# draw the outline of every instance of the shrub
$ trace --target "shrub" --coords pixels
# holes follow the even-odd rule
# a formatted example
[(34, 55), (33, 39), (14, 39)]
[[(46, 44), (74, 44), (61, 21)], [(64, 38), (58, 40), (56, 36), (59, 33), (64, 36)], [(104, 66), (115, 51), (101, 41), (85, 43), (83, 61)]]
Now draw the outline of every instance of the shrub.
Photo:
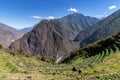
[(47, 56), (42, 56), (41, 60), (45, 62), (52, 63), (54, 63), (54, 60), (51, 58), (45, 57)]
[(17, 51), (17, 54), (22, 54), (23, 53), (21, 49)]
[(96, 70), (92, 71), (95, 73), (100, 73)]
[(79, 74), (82, 73), (82, 69), (79, 69), (78, 72)]
[(98, 76), (95, 77), (98, 79), (100, 79), (100, 77)]
[(0, 43), (0, 49), (4, 48), (3, 47)]
[(74, 66), (73, 65), (72, 71), (78, 71), (78, 67)]
[(15, 56), (15, 52), (11, 52), (13, 51), (9, 52), (11, 56), (12, 55)]

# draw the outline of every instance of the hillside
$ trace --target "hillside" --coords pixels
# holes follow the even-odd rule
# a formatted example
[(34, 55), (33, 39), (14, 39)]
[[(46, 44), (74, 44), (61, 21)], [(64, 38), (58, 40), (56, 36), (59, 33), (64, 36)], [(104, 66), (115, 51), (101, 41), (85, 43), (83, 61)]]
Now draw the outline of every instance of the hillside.
[(54, 20), (49, 20), (51, 21), (45, 20), (42, 21), (37, 25), (36, 26), (32, 31), (26, 34), (20, 39), (16, 41), (10, 45), (10, 49), (16, 51), (20, 50), (24, 53), (33, 56), (31, 55), (36, 56), (41, 56), (41, 55), (49, 57), (57, 61), (57, 59), (58, 59), (64, 56), (64, 55), (68, 55), (70, 52), (76, 48), (75, 44), (71, 41), (67, 39), (68, 38), (64, 35), (67, 34), (65, 29), (64, 28), (59, 22), (60, 21)]
[(100, 19), (94, 17), (86, 16), (83, 15), (79, 13), (75, 13), (68, 15), (59, 19), (58, 19), (63, 26), (67, 29), (69, 30), (69, 34), (67, 34), (71, 36), (67, 37), (71, 39), (71, 40), (75, 40), (74, 39), (79, 32), (83, 31), (87, 28), (100, 21)]
[(71, 65), (75, 66), (74, 67), (74, 70), (79, 72), (79, 69), (82, 73), (86, 73), (87, 74), (82, 74), (87, 76), (92, 75), (88, 78), (87, 78), (88, 80), (91, 79), (103, 79), (101, 80), (108, 79), (118, 79), (120, 78), (119, 74), (120, 76), (120, 67), (119, 63), (120, 49), (120, 33), (116, 34), (118, 35), (113, 35), (113, 36), (99, 41), (89, 45), (85, 47), (78, 50), (72, 52), (70, 56), (65, 57), (61, 62), (64, 63)]
[(13, 28), (9, 26), (2, 23), (0, 23), (0, 44), (1, 44), (6, 48), (8, 48), (11, 43), (18, 39), (22, 36), (20, 32)]
[[(120, 57), (120, 33), (118, 33), (118, 34), (103, 40), (99, 41), (84, 48), (73, 52), (73, 53), (71, 54), (75, 56), (69, 56), (69, 57), (64, 59), (62, 63), (58, 64), (53, 63), (51, 60), (51, 59), (46, 58), (43, 56), (39, 57), (33, 56), (31, 57), (27, 55), (23, 55), (20, 50), (16, 53), (9, 50), (1, 49), (0, 50), (0, 60), (1, 62), (0, 67), (1, 65), (0, 72), (1, 78), (2, 80), (15, 79), (24, 79), (41, 80), (39, 79), (46, 80), (53, 79), (53, 80), (57, 79), (58, 80), (81, 80), (96, 80), (98, 79), (103, 80), (107, 79), (118, 80), (120, 79), (120, 67), (119, 63)], [(95, 52), (97, 53), (92, 53)], [(109, 44), (110, 43), (112, 44)], [(107, 46), (104, 46), (105, 45)]]
[(17, 40), (11, 44), (9, 48), (14, 51), (16, 51), (20, 50), (24, 53), (30, 55), (34, 55), (39, 56), (41, 55), (49, 57), (53, 59), (57, 62), (64, 56), (67, 55), (69, 55), (70, 52), (76, 48), (79, 47), (78, 44), (77, 44), (72, 41), (79, 31), (81, 31), (87, 27), (88, 27), (93, 24), (100, 20), (99, 19), (91, 17), (87, 17), (83, 15), (76, 13), (64, 17), (60, 19), (47, 20), (43, 20), (34, 27), (33, 30), (23, 36), (21, 39)]
[(119, 10), (115, 12), (109, 16), (97, 23), (83, 31), (79, 33), (74, 41), (80, 41), (80, 45), (81, 47), (87, 45), (88, 44), (104, 38), (111, 36), (114, 34), (118, 33), (120, 30), (120, 10)]
[(71, 55), (70, 55), (63, 60), (63, 62), (67, 62), (68, 61), (69, 63), (69, 59), (71, 61), (73, 59), (77, 58), (77, 55), (79, 57), (80, 56), (89, 57), (94, 56), (98, 54), (102, 54), (102, 52), (107, 53), (111, 53), (111, 49), (113, 52), (113, 53), (117, 51), (118, 50), (120, 50), (120, 42), (119, 44), (120, 36), (120, 32), (118, 33), (117, 34), (110, 37), (106, 38), (103, 39), (88, 45), (84, 47), (77, 50), (71, 52)]

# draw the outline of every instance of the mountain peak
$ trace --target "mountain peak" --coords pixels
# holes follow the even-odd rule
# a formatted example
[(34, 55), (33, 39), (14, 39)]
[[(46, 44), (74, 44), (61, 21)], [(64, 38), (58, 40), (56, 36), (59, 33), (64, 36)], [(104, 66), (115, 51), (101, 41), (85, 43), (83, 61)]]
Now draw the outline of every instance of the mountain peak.
[(79, 33), (75, 39), (75, 41), (79, 41), (81, 46), (83, 47), (84, 46), (88, 44), (107, 37), (109, 36), (113, 36), (111, 35), (118, 33), (120, 30), (120, 10), (119, 10), (115, 12), (102, 20), (95, 24), (90, 27), (89, 27), (85, 30), (84, 31)]
[(75, 49), (79, 45), (74, 45), (76, 44), (72, 41), (74, 38), (78, 33), (78, 32), (83, 30), (91, 25), (92, 25), (98, 21), (100, 20), (92, 18), (89, 18), (84, 16), (77, 13), (76, 13), (72, 15), (69, 15), (65, 17), (59, 19), (47, 20), (43, 20), (34, 27), (33, 30), (26, 34), (20, 39), (14, 42), (10, 45), (10, 49), (15, 51), (20, 50), (24, 51), (23, 52), (23, 53), (31, 55), (36, 55), (34, 56), (41, 55), (46, 56), (52, 58), (57, 61), (60, 61), (57, 59), (62, 59), (63, 56), (68, 55), (69, 55), (71, 51)]

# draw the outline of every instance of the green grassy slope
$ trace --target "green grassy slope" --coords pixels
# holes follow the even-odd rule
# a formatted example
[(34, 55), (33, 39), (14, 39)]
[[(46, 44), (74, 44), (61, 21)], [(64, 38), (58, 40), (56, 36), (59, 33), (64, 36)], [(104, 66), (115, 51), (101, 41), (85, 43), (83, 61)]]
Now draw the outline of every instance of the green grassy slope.
[[(26, 57), (22, 55), (16, 55), (14, 56), (9, 53), (7, 53), (2, 50), (0, 50), (0, 69), (0, 75), (2, 80), (15, 79), (25, 79), (31, 77), (32, 79), (33, 80), (52, 80), (50, 79), (57, 80), (64, 80), (69, 79), (71, 80), (88, 79), (88, 80), (92, 78), (97, 79), (119, 79), (120, 77), (120, 64), (119, 66), (120, 60), (120, 54), (119, 50), (114, 53), (112, 51), (111, 54), (107, 55), (104, 58), (103, 56), (104, 52), (102, 55), (98, 54), (94, 56), (87, 58), (81, 58), (83, 57), (78, 58), (70, 63), (64, 64), (52, 64), (36, 60), (36, 58), (32, 58)], [(77, 67), (76, 68), (76, 70), (78, 69), (78, 71), (76, 71), (73, 70), (73, 66)], [(81, 72), (78, 72), (80, 68)]]
[(23, 55), (19, 53), (12, 52), (8, 50), (2, 49), (0, 49), (0, 80), (12, 80), (10, 79), (14, 80), (15, 78), (15, 80), (19, 79), (21, 80), (25, 79), (29, 80), (30, 77), (30, 80), (57, 80), (55, 79), (60, 80), (69, 79), (67, 78), (75, 79), (74, 75), (75, 76), (76, 75), (78, 76), (79, 74), (75, 72), (74, 73), (71, 69), (71, 66), (70, 66), (66, 64), (61, 64), (49, 63), (41, 61), (37, 59), (35, 58), (37, 57), (28, 57), (25, 55)]
[(120, 63), (119, 65), (120, 61), (120, 33), (118, 33), (118, 34), (103, 40), (101, 40), (95, 43), (88, 45), (88, 46), (81, 49), (75, 51), (71, 53), (71, 55), (66, 57), (62, 62), (62, 63), (66, 63), (70, 65), (74, 66), (75, 69), (73, 70), (78, 72), (80, 71), (81, 72), (80, 75), (83, 75), (84, 78), (91, 79), (91, 78), (98, 79), (96, 78), (101, 79), (120, 79)]
[(12, 52), (8, 50), (2, 49), (0, 49), (0, 80), (20, 79), (37, 80), (86, 80), (109, 80), (107, 79), (115, 80), (119, 80), (120, 78), (120, 37), (120, 33), (118, 33), (118, 34), (108, 38), (95, 43), (88, 46), (82, 49), (75, 51), (70, 56), (66, 57), (62, 62), (64, 63), (59, 64), (43, 62), (44, 61), (39, 60), (35, 57), (29, 57), (25, 55), (23, 55), (18, 52), (19, 53)]

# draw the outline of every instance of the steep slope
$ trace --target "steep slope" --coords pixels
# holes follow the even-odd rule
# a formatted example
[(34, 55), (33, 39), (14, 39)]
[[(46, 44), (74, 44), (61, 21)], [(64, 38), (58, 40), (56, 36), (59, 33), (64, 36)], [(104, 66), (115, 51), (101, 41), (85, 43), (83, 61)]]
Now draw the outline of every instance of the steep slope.
[(113, 53), (117, 51), (120, 51), (120, 32), (118, 33), (117, 34), (112, 36), (98, 41), (88, 45), (84, 47), (72, 52), (71, 55), (70, 55), (63, 60), (63, 62), (67, 62), (65, 61), (70, 60), (71, 62), (71, 60), (81, 56), (88, 57), (94, 56), (99, 54), (102, 55), (102, 53), (106, 53), (104, 54), (108, 53), (109, 53), (109, 54), (113, 52)]
[[(91, 26), (101, 20), (99, 19), (94, 17), (86, 16), (83, 15), (78, 13), (75, 13), (68, 15), (64, 17), (57, 19), (64, 27), (65, 30), (66, 28), (66, 33), (68, 34), (64, 34), (71, 40), (73, 40), (76, 36), (78, 33)], [(30, 28), (25, 28), (21, 30), (19, 31), (24, 34), (32, 30), (34, 27), (28, 27)]]
[(31, 32), (29, 32), (26, 34), (20, 39), (16, 41), (10, 45), (10, 49), (15, 51), (22, 50), (24, 54), (25, 53), (31, 55), (36, 55), (34, 56), (41, 55), (46, 56), (52, 58), (56, 60), (60, 58), (65, 55), (68, 55), (75, 47), (72, 41), (68, 40), (65, 35), (66, 34), (67, 34), (65, 29), (64, 28), (58, 20), (53, 20), (47, 21), (49, 20), (44, 20), (42, 21), (38, 24), (36, 26)]
[(7, 25), (0, 23), (0, 44), (4, 45), (3, 46), (3, 47), (8, 48), (11, 43), (22, 36), (20, 32), (13, 28)]
[(82, 32), (79, 33), (74, 41), (81, 41), (81, 46), (84, 46), (85, 45), (96, 41), (107, 37), (112, 35), (115, 34), (120, 31), (120, 10), (117, 11), (106, 18), (104, 19), (92, 26)]
[(51, 21), (44, 20), (42, 21), (37, 25), (35, 27), (32, 31), (24, 35), (23, 38), (20, 39), (14, 42), (10, 47), (10, 49), (17, 51), (18, 50), (22, 50), (24, 53), (32, 55), (40, 55), (47, 56), (56, 60), (58, 59), (59, 60), (63, 57), (61, 56), (68, 55), (73, 49), (77, 48), (74, 45), (74, 43), (72, 41), (79, 31), (81, 31), (86, 28), (95, 23), (100, 20), (95, 18), (89, 17), (87, 17), (77, 13), (75, 13), (59, 19), (49, 20)]
[(100, 20), (94, 17), (85, 16), (81, 14), (77, 13), (73, 13), (75, 14), (71, 14), (59, 19), (60, 23), (64, 25), (63, 26), (67, 27), (65, 28), (67, 29), (71, 32), (69, 33), (70, 37), (69, 38), (73, 40), (76, 36), (78, 33), (91, 26), (99, 21), (100, 21)]
[(107, 79), (116, 79), (114, 80), (120, 79), (120, 72), (119, 74), (120, 70), (119, 60), (120, 58), (120, 32), (117, 34), (112, 36), (94, 43), (87, 46), (78, 50), (72, 52), (71, 55), (66, 57), (62, 62), (67, 64), (75, 66), (73, 68), (73, 70), (77, 72), (81, 72), (80, 75), (85, 76), (89, 76), (89, 77), (85, 79), (89, 80), (104, 79), (102, 80)]

